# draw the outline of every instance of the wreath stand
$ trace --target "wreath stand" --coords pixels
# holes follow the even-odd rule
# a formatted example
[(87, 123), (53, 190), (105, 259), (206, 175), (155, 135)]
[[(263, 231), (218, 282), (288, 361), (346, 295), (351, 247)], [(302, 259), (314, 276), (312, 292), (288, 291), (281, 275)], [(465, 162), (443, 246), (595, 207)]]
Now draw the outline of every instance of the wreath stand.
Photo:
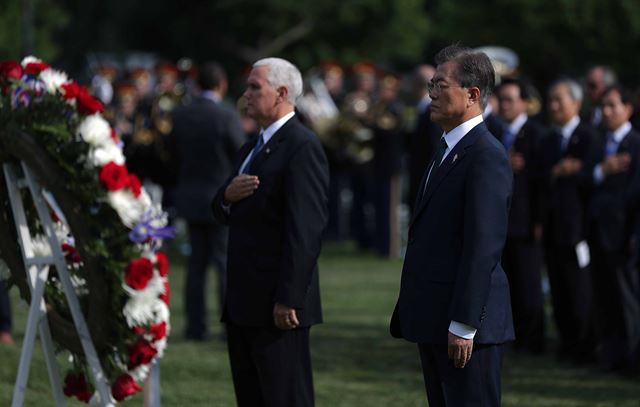
[[(53, 196), (41, 187), (25, 163), (21, 162), (23, 178), (17, 165), (3, 164), (3, 170), (24, 263), (27, 269), (28, 281), (31, 292), (31, 299), (18, 372), (12, 400), (12, 407), (19, 407), (23, 405), (37, 329), (40, 335), (55, 406), (67, 406), (57, 366), (51, 333), (46, 316), (46, 306), (43, 296), (50, 267), (55, 266), (94, 381), (98, 398), (97, 404), (101, 406), (115, 406), (113, 399), (92, 340), (68, 271), (64, 255), (54, 229), (49, 207), (62, 222), (67, 223)], [(33, 239), (29, 230), (20, 191), (26, 187), (29, 191), (52, 252), (52, 256), (35, 256), (33, 248)], [(144, 393), (144, 406), (160, 407), (159, 387), (159, 373), (158, 362), (154, 362), (147, 380)]]

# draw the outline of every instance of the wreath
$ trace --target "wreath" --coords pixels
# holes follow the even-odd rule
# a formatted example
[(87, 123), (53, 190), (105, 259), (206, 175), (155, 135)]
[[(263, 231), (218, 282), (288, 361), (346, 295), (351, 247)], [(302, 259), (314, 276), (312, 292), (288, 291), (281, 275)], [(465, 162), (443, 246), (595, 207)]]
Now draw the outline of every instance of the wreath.
[[(136, 175), (128, 172), (122, 151), (123, 143), (108, 122), (100, 115), (105, 106), (85, 88), (39, 59), (27, 57), (20, 63), (13, 61), (0, 62), (0, 164), (24, 162), (53, 196), (64, 216), (52, 215), (71, 278), (114, 399), (120, 401), (140, 391), (152, 363), (164, 353), (169, 331), (169, 307), (168, 258), (160, 249), (163, 239), (172, 237), (174, 232), (160, 206), (154, 205)], [(45, 290), (48, 322), (59, 350), (70, 352), (69, 364), (64, 381), (64, 394), (86, 402), (97, 398), (86, 361), (56, 270), (51, 269)], [(0, 257), (10, 271), (10, 282), (18, 287), (22, 298), (29, 301), (30, 297), (26, 274), (18, 243), (4, 177), (0, 175)], [(43, 231), (32, 205), (25, 204), (30, 230)], [(46, 255), (52, 253), (47, 240), (36, 236), (34, 244), (37, 254)]]

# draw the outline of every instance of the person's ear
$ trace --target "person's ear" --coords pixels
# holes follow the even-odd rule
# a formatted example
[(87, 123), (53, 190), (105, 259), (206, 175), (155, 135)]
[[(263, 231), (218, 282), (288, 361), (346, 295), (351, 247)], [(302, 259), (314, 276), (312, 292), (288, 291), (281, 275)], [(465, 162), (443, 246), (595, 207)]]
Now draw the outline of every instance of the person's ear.
[(284, 86), (282, 86), (277, 89), (278, 97), (278, 102), (287, 102), (288, 100), (288, 88)]
[(481, 94), (480, 89), (477, 87), (471, 87), (467, 89), (467, 90), (469, 98), (468, 101), (468, 106), (470, 106), (474, 104), (480, 104)]

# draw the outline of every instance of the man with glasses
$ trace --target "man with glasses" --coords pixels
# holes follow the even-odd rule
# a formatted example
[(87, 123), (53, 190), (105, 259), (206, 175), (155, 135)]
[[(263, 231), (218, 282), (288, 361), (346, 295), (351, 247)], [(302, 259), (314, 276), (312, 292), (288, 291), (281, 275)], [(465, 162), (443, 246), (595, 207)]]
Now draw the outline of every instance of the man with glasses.
[(433, 159), (426, 170), (409, 228), (408, 245), (402, 273), (400, 293), (390, 326), (392, 335), (418, 344), (428, 398), (430, 406), (453, 406), (468, 405), (499, 406), (501, 395), (500, 373), (503, 354), (502, 344), (514, 338), (508, 282), (501, 265), (501, 257), (506, 236), (512, 185), (512, 173), (504, 148), (483, 124), (482, 113), (494, 84), (494, 71), (488, 56), (454, 45), (441, 50), (436, 57), (437, 70), (428, 88), (432, 99), (430, 118), (444, 130)]

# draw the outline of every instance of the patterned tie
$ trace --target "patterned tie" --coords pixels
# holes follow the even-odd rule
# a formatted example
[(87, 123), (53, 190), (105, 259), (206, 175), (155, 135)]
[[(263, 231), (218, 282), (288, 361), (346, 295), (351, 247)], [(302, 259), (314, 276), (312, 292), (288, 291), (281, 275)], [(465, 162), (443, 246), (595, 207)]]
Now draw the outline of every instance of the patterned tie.
[(242, 171), (242, 174), (246, 174), (250, 172), (252, 162), (257, 154), (264, 144), (263, 134), (262, 130), (254, 147), (248, 160)]

